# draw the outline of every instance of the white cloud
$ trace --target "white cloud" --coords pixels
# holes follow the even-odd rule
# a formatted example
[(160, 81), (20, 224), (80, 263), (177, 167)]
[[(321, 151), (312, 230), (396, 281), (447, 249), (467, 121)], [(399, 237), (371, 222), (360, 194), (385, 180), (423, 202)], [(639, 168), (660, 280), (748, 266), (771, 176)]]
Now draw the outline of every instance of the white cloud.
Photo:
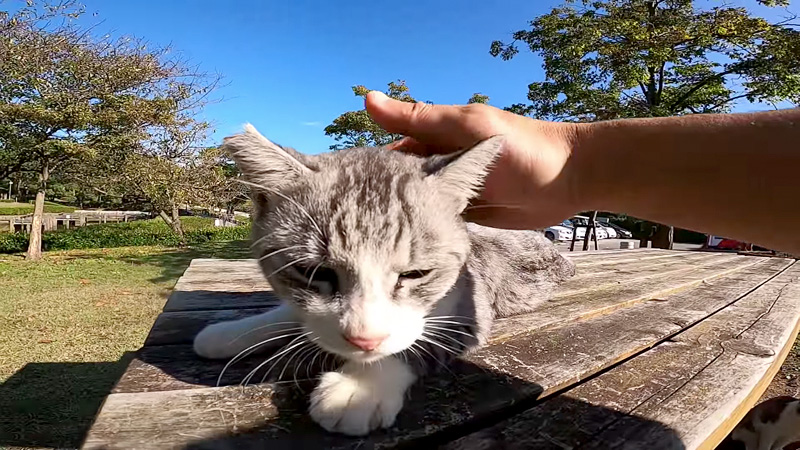
[(315, 127), (320, 126), (321, 124), (320, 122), (316, 121), (308, 121), (306, 122), (302, 122), (302, 125), (306, 126)]

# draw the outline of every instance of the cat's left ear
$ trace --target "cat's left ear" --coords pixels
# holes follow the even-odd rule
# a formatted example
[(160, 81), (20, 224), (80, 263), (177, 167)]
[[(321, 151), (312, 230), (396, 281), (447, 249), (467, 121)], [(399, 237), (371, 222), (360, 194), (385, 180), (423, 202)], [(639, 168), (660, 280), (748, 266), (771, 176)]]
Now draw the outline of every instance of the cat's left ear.
[(270, 141), (259, 133), (252, 125), (246, 124), (243, 133), (228, 137), (223, 140), (222, 148), (230, 154), (246, 180), (250, 183), (254, 192), (263, 192), (280, 191), (282, 187), (309, 175), (313, 171), (307, 166), (305, 156), (292, 149), (282, 147)]
[(499, 156), (505, 143), (505, 136), (497, 135), (482, 141), (471, 148), (447, 155), (431, 157), (425, 165), (424, 169), (435, 182), (439, 190), (445, 193), (457, 202), (457, 208), (460, 213), (466, 207), (469, 200), (477, 196), (491, 167)]

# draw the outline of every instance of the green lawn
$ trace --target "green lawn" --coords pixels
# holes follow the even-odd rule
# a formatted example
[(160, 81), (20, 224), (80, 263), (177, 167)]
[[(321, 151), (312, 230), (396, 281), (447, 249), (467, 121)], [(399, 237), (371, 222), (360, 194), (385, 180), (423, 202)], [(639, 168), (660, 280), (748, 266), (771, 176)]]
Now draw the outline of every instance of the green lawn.
[(46, 253), (44, 260), (38, 263), (26, 262), (19, 256), (0, 255), (0, 395), (0, 447), (77, 447), (101, 403), (123, 370), (131, 352), (139, 348), (174, 284), (193, 258), (214, 256), (232, 258), (249, 256), (244, 241), (210, 243), (194, 248), (135, 247)]
[[(22, 203), (3, 201), (5, 202), (0, 202), (0, 215), (24, 215), (33, 213), (34, 209), (34, 205), (31, 203)], [(65, 206), (50, 202), (45, 202), (44, 212), (49, 213), (67, 213), (75, 211), (74, 207)]]

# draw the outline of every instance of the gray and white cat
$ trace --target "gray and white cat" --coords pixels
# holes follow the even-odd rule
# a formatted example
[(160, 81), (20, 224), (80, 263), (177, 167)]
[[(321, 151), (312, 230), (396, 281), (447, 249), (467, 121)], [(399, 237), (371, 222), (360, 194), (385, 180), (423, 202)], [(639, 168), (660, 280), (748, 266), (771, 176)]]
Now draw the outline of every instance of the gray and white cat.
[(265, 275), (284, 305), (262, 315), (210, 325), (195, 336), (194, 349), (206, 358), (229, 358), (268, 343), (284, 330), (296, 338), (290, 344), (310, 343), (346, 362), (336, 371), (324, 372), (310, 399), (310, 416), (326, 430), (361, 436), (376, 428), (391, 426), (402, 407), (405, 394), (418, 377), (446, 359), (469, 351), (487, 341), (494, 318), (527, 312), (548, 299), (555, 284), (575, 274), (574, 264), (563, 258), (542, 234), (531, 231), (498, 230), (465, 223), (460, 217), (502, 149), (503, 137), (492, 137), (467, 150), (448, 155), (425, 158), (380, 148), (359, 148), (311, 156), (273, 144), (248, 124), (244, 133), (226, 138), (223, 144), (252, 188), (254, 249)]
[[(800, 448), (800, 399), (788, 396), (778, 396), (765, 401), (750, 410), (729, 436), (729, 440), (741, 442), (745, 450), (781, 450), (788, 447), (792, 444), (791, 448)], [(726, 443), (726, 448), (736, 448), (733, 444)]]

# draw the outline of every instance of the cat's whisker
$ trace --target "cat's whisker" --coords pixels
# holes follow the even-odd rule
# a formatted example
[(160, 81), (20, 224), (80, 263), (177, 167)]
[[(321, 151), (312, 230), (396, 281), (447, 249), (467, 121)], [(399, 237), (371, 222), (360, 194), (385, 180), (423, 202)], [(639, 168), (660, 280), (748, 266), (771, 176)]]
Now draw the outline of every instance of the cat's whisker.
[[(248, 335), (260, 330), (271, 327), (280, 325), (299, 324), (301, 322), (278, 322), (260, 326), (247, 331), (239, 335), (227, 343), (229, 345)], [(302, 326), (285, 329), (282, 329), (269, 332), (269, 333), (301, 330), (305, 327)]]
[(300, 262), (314, 258), (311, 256), (305, 256), (307, 257), (302, 257), (288, 263), (276, 270), (269, 274), (266, 278), (268, 279), (273, 276), (291, 266)]
[(474, 325), (460, 322), (447, 320), (441, 320), (435, 319), (433, 320), (426, 320), (426, 322), (431, 322), (435, 324), (446, 324), (453, 325), (470, 327)]
[(307, 368), (306, 374), (307, 378), (311, 378), (310, 371), (313, 367), (313, 365), (316, 360), (323, 352), (322, 348), (321, 348), (317, 346), (318, 351), (314, 355), (309, 363), (306, 368)]
[(439, 316), (429, 316), (424, 318), (427, 319), (452, 319), (461, 318), (466, 319), (470, 321), (474, 321), (474, 317), (463, 316), (457, 315), (443, 315)]
[(476, 209), (497, 208), (501, 208), (517, 210), (522, 210), (526, 209), (523, 206), (510, 204), (481, 204), (479, 205), (475, 205), (469, 206), (464, 209), (466, 211)]
[[(282, 380), (285, 372), (292, 360), (302, 352), (306, 351), (308, 349), (309, 345), (308, 341), (304, 341), (303, 344), (298, 347), (293, 351), (287, 353), (284, 357), (286, 358), (284, 364), (283, 368), (277, 376), (276, 380)], [(279, 358), (266, 370), (260, 382), (263, 383), (272, 371), (280, 362), (283, 358)]]
[(449, 353), (457, 356), (458, 355), (458, 351), (444, 344), (439, 342), (435, 339), (430, 339), (426, 337), (424, 335), (420, 337), (420, 340), (424, 341), (437, 346)]
[(427, 325), (426, 323), (426, 329), (440, 330), (441, 331), (451, 332), (459, 334), (475, 339), (478, 339), (474, 335), (463, 331), (445, 327), (440, 327), (433, 325)]
[(289, 365), (295, 357), (299, 358), (301, 353), (305, 353), (311, 350), (315, 347), (315, 342), (320, 338), (318, 337), (311, 340), (307, 341), (307, 346), (301, 347), (290, 357), (287, 360), (283, 368), (278, 376), (278, 380), (282, 379), (285, 372)]
[(423, 336), (426, 335), (432, 336), (438, 338), (443, 338), (455, 343), (456, 344), (464, 348), (468, 348), (468, 345), (450, 336), (448, 336), (442, 333), (428, 330), (427, 330), (423, 332)]
[(436, 362), (440, 365), (446, 370), (452, 374), (455, 375), (449, 368), (449, 367), (440, 360), (429, 351), (422, 346), (415, 342), (412, 346), (412, 348), (415, 344), (419, 349), (423, 351), (427, 354)]
[(302, 357), (295, 366), (293, 374), (293, 378), (296, 386), (298, 390), (301, 390), (298, 381), (297, 374), (299, 369), (307, 358), (311, 357), (311, 363), (308, 365), (306, 365), (307, 371), (307, 379), (310, 378), (310, 371), (309, 366), (321, 351), (321, 349), (316, 345), (312, 345), (309, 351), (305, 352), (305, 356)]
[(304, 248), (304, 246), (298, 245), (294, 246), (291, 246), (276, 250), (269, 253), (263, 256), (259, 257), (258, 262), (262, 261), (271, 257), (277, 254), (291, 250)]
[(260, 347), (270, 342), (280, 339), (284, 339), (292, 336), (296, 336), (298, 333), (290, 333), (278, 336), (262, 341), (247, 348), (243, 350), (232, 358), (223, 368), (218, 377), (216, 385), (218, 388), (221, 384), (221, 380), (224, 374), (231, 365), (239, 361), (250, 354), (256, 350)]
[[(258, 365), (257, 367), (247, 374), (240, 384), (247, 386), (252, 378), (257, 372), (266, 365), (271, 362), (276, 358), (281, 357), (290, 351), (298, 346), (306, 344), (306, 342), (302, 341), (281, 351), (266, 360)], [(291, 342), (296, 342), (297, 340), (305, 337), (311, 334), (311, 331), (299, 336)]]
[[(281, 353), (284, 355), (275, 360), (275, 361), (265, 373), (261, 380), (262, 384), (268, 375), (272, 370), (288, 353), (291, 349), (296, 347), (292, 345), (299, 341), (304, 345), (308, 342), (306, 338), (312, 332), (306, 333), (308, 334), (298, 336), (294, 339), (279, 349), (276, 353)], [(299, 349), (302, 350), (302, 347)], [(280, 379), (280, 377), (277, 378)]]
[(320, 263), (316, 265), (309, 278), (308, 283), (306, 288), (307, 290), (311, 288), (310, 287), (313, 281), (313, 278), (316, 272), (319, 268), (324, 262), (324, 260), (322, 261), (320, 261)]

